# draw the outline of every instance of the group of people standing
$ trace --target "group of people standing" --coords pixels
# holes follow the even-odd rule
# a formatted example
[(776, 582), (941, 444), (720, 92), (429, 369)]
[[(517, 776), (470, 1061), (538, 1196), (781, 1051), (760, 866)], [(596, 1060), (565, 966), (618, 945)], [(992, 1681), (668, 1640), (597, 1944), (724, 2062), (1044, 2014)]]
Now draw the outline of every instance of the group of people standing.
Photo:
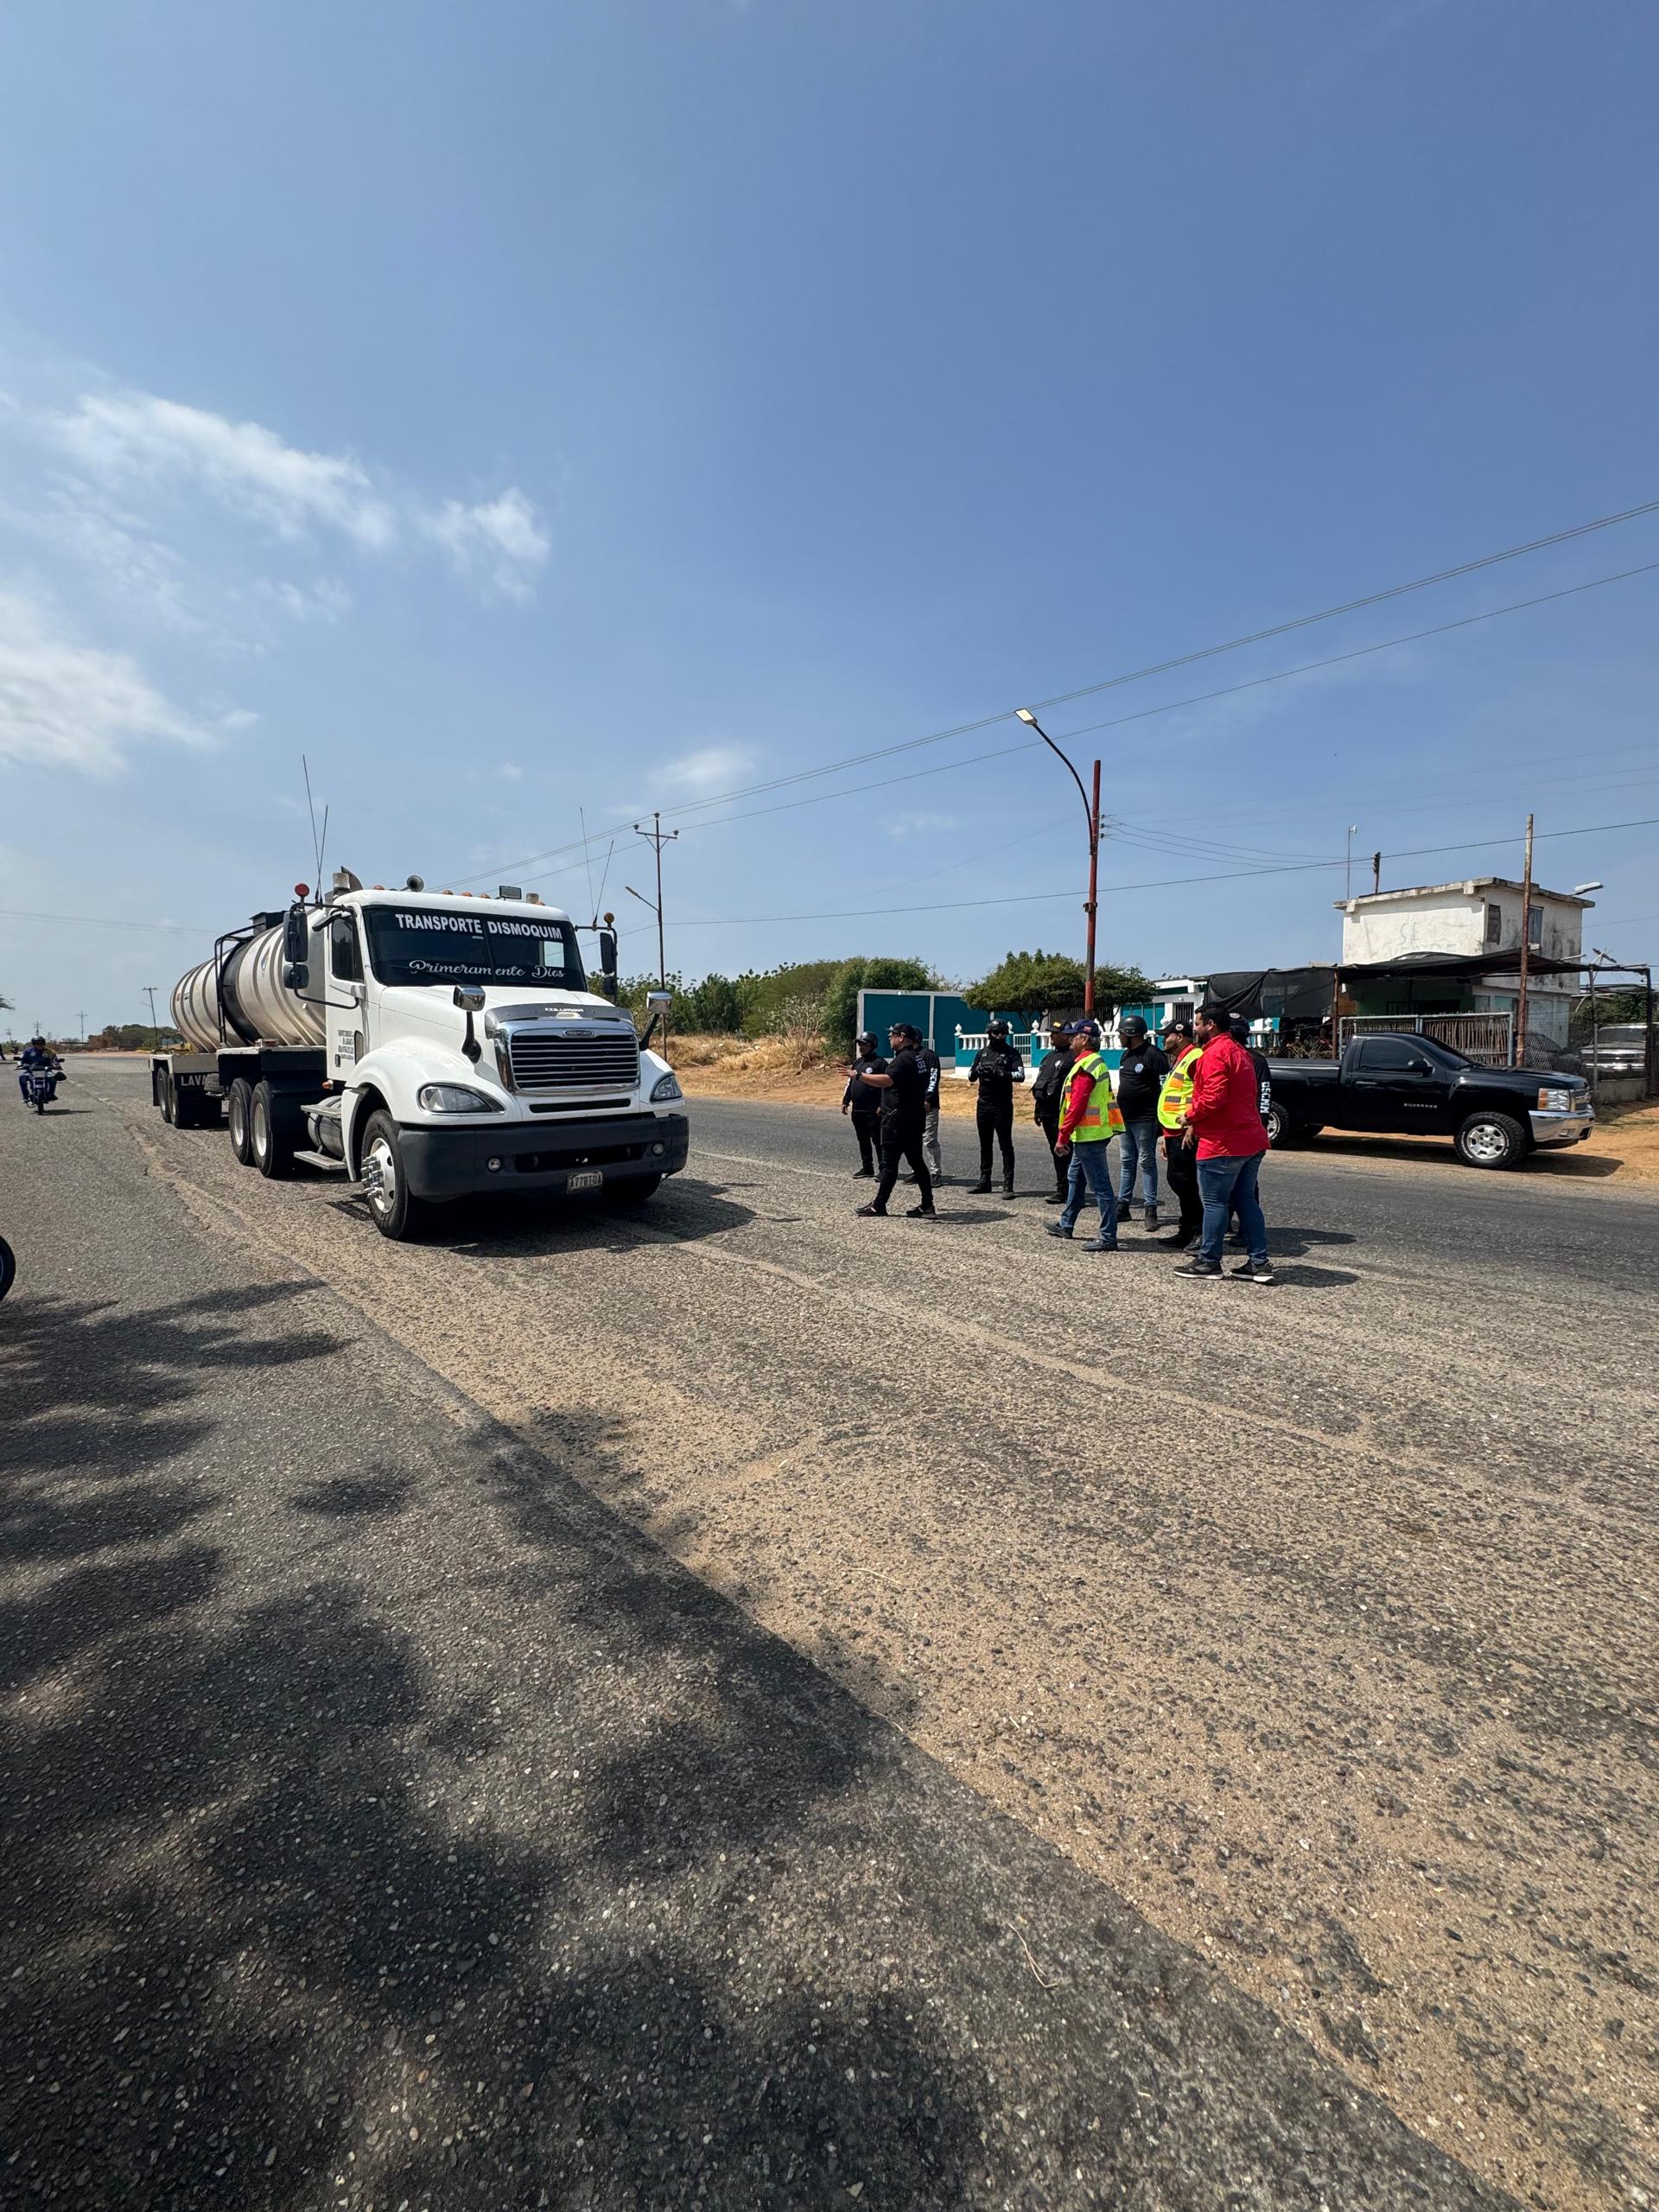
[[(1224, 1007), (1203, 1006), (1189, 1024), (1175, 1020), (1155, 1041), (1140, 1015), (1123, 1019), (1117, 1083), (1101, 1052), (1101, 1027), (1088, 1016), (1066, 1026), (1039, 1064), (1030, 1087), (1034, 1119), (1047, 1140), (1057, 1179), (1046, 1202), (1063, 1209), (1047, 1233), (1070, 1240), (1086, 1205), (1098, 1209), (1099, 1230), (1085, 1249), (1100, 1254), (1119, 1250), (1119, 1220), (1132, 1223), (1138, 1185), (1144, 1230), (1159, 1232), (1159, 1152), (1179, 1217), (1166, 1246), (1189, 1256), (1176, 1272), (1193, 1277), (1219, 1277), (1230, 1224), (1246, 1254), (1230, 1273), (1257, 1285), (1274, 1281), (1257, 1185), (1262, 1157), (1268, 1149), (1268, 1063), (1249, 1046), (1248, 1031)], [(897, 1024), (890, 1033), (891, 1059), (879, 1058), (874, 1035), (861, 1034), (842, 1103), (859, 1137), (861, 1177), (880, 1177), (874, 1197), (860, 1214), (882, 1217), (904, 1162), (918, 1188), (912, 1218), (936, 1219), (933, 1189), (942, 1178), (938, 1141), (938, 1059), (912, 1025)], [(1004, 1020), (994, 1020), (968, 1074), (976, 1089), (981, 1175), (973, 1193), (991, 1194), (994, 1151), (1000, 1165), (1003, 1195), (1014, 1196), (1013, 1093), (1026, 1083), (1026, 1066)], [(1121, 1152), (1115, 1179), (1109, 1146), (1116, 1138)]]

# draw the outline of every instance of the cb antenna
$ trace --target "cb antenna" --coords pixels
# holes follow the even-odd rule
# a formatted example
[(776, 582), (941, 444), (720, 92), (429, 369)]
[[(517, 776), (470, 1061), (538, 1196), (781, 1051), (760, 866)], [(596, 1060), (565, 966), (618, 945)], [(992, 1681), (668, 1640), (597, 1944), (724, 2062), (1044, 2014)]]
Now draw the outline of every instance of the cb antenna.
[[(315, 806), (308, 773), (308, 765), (306, 756), (302, 752), (302, 760), (314, 850), (315, 874), (314, 880), (318, 887), (318, 897), (321, 896), (321, 841), (319, 836)], [(324, 823), (326, 831), (327, 810), (325, 810)]]
[(598, 912), (598, 900), (594, 890), (590, 851), (585, 823), (585, 810), (579, 806), (579, 822), (582, 832), (583, 861), (586, 870), (594, 925), (597, 925)]

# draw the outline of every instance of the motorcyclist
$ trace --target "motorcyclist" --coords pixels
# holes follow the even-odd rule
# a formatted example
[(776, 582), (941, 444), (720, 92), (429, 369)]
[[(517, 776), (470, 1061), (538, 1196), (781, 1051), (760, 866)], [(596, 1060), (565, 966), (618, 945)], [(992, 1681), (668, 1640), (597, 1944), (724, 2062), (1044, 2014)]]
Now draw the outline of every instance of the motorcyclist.
[(36, 1036), (31, 1039), (20, 1054), (18, 1062), (20, 1096), (28, 1103), (28, 1078), (31, 1071), (42, 1070), (48, 1073), (61, 1075), (61, 1065), (56, 1055), (49, 1050), (43, 1037)]

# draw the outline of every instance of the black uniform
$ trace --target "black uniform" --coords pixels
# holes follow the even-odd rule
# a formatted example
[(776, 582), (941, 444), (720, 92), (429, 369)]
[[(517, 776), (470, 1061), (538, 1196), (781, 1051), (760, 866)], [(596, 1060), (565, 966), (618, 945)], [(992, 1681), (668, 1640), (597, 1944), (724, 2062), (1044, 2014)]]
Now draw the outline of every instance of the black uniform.
[(874, 1054), (867, 1060), (860, 1058), (850, 1075), (843, 1096), (843, 1103), (850, 1105), (850, 1118), (858, 1143), (862, 1172), (874, 1173), (879, 1142), (878, 1132), (884, 1092), (862, 1080), (864, 1073), (885, 1073), (888, 1062)]
[(1004, 1192), (1013, 1193), (1014, 1164), (1012, 1141), (1014, 1087), (1025, 1082), (1025, 1068), (1021, 1055), (1010, 1042), (992, 1040), (978, 1052), (969, 1070), (969, 1081), (977, 1086), (976, 1120), (980, 1145), (982, 1184), (990, 1184), (994, 1137), (1002, 1161)]
[[(1032, 1087), (1034, 1117), (1043, 1130), (1052, 1154), (1057, 1141), (1073, 1057), (1070, 1045), (1063, 1045), (1052, 1049), (1042, 1059)], [(1063, 1198), (1066, 1193), (1070, 1162), (1055, 1154), (1054, 1162), (1058, 1191)]]
[(884, 1211), (899, 1176), (900, 1160), (906, 1160), (913, 1172), (921, 1208), (931, 1212), (933, 1205), (932, 1183), (922, 1147), (929, 1082), (928, 1072), (917, 1049), (907, 1046), (895, 1054), (887, 1068), (891, 1084), (881, 1091), (880, 1178), (872, 1202), (876, 1209)]

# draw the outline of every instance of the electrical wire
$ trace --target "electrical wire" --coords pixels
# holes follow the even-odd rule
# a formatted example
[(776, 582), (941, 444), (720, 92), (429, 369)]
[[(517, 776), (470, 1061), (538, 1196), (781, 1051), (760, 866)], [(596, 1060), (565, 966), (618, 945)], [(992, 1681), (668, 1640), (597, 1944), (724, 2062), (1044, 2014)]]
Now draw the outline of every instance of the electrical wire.
[[(985, 899), (880, 908), (868, 906), (822, 912), (687, 918), (677, 923), (680, 929), (715, 926), (770, 925), (812, 921), (855, 919), (872, 916), (949, 912), (1077, 899), (1076, 890), (1024, 893)], [(1206, 874), (1098, 885), (1098, 896), (1160, 888), (1338, 869), (1348, 865), (1344, 858), (1249, 868)], [(1513, 832), (1508, 836), (1388, 853), (1389, 859), (1399, 860), (1481, 850), (1516, 843)], [(1658, 825), (1659, 816), (1626, 822), (1586, 825), (1563, 830), (1536, 833), (1534, 842)]]
[[(1046, 709), (1165, 673), (1307, 627), (1658, 512), (1659, 499), (1651, 500), (1459, 563), (1342, 603), (1062, 693), (1026, 702), (1031, 707)], [(974, 720), (888, 747), (875, 748), (818, 766), (662, 810), (677, 816), (754, 796), (978, 731), (1009, 718), (1016, 710), (1012, 706)], [(588, 842), (584, 837), (516, 861), (495, 864), (501, 872), (518, 871), (576, 849)], [(461, 883), (484, 880), (496, 868), (451, 879)], [(619, 835), (630, 825), (621, 824), (596, 836)]]

